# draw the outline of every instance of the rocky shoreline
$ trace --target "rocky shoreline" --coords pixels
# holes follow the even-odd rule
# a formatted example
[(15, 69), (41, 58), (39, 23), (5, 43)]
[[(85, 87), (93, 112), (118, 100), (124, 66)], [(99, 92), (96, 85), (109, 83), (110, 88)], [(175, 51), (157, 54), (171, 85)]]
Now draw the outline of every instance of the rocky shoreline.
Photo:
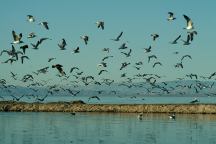
[(59, 102), (39, 103), (38, 102), (32, 103), (23, 102), (5, 101), (1, 101), (0, 104), (0, 111), (3, 112), (56, 112), (104, 112), (125, 113), (174, 113), (195, 114), (216, 114), (216, 104), (87, 104), (82, 101), (63, 102)]

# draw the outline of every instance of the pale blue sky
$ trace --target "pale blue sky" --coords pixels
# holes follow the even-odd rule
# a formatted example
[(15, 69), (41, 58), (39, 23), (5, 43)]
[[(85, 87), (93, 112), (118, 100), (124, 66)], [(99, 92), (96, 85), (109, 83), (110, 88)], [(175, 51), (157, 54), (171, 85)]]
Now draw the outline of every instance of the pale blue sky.
[[(185, 0), (177, 1), (169, 0), (165, 1), (151, 0), (108, 0), (110, 1), (92, 0), (88, 1), (84, 0), (66, 0), (62, 1), (58, 0), (24, 0), (20, 1), (8, 0), (2, 0), (0, 7), (1, 11), (0, 15), (1, 19), (0, 30), (0, 50), (11, 48), (12, 36), (10, 31), (14, 30), (18, 33), (23, 32), (23, 40), (26, 44), (35, 43), (39, 38), (48, 37), (53, 40), (46, 41), (40, 46), (38, 52), (30, 48), (25, 54), (30, 57), (30, 61), (26, 60), (22, 65), (20, 61), (13, 64), (0, 64), (0, 78), (4, 78), (13, 83), (9, 73), (11, 71), (18, 74), (20, 78), (25, 74), (30, 73), (44, 67), (58, 63), (63, 65), (64, 69), (67, 74), (72, 66), (77, 66), (86, 73), (84, 75), (94, 75), (96, 79), (105, 78), (112, 78), (119, 82), (121, 73), (127, 72), (129, 76), (139, 73), (152, 73), (161, 75), (166, 77), (162, 78), (161, 81), (174, 80), (178, 77), (183, 77), (189, 73), (196, 73), (199, 75), (209, 75), (215, 71), (214, 62), (216, 58), (215, 38), (214, 33), (216, 23), (214, 14), (216, 2), (212, 0), (201, 1), (193, 0)], [(198, 33), (191, 45), (185, 47), (181, 41), (175, 46), (168, 43), (173, 40), (181, 33), (182, 39), (186, 39), (186, 31), (182, 29), (186, 24), (183, 14), (188, 15), (194, 22), (195, 29)], [(108, 60), (108, 73), (98, 76), (99, 69), (97, 65), (106, 54), (101, 49), (107, 47), (111, 49), (110, 55), (115, 57)], [(153, 69), (151, 64), (147, 64), (147, 56), (151, 54), (145, 54), (143, 48), (147, 47), (152, 44), (153, 49), (152, 54), (157, 55), (158, 61), (162, 61), (163, 67), (159, 66)], [(128, 41), (128, 47), (133, 50), (131, 57), (126, 59), (124, 55), (122, 55), (118, 49), (121, 44)], [(184, 69), (175, 69), (174, 66), (181, 58), (184, 54), (190, 54), (194, 60), (184, 60)], [(56, 79), (57, 70), (50, 68), (49, 73), (38, 77), (38, 79), (51, 78)], [(68, 44), (65, 51), (61, 51), (57, 45), (64, 37)], [(95, 22), (102, 19), (105, 23), (105, 31), (97, 29)], [(174, 12), (177, 19), (171, 23), (166, 20), (169, 11)], [(89, 44), (86, 47), (80, 38), (81, 34), (90, 36)], [(138, 61), (145, 62), (140, 71), (138, 71), (131, 66)], [(127, 61), (133, 64), (120, 72), (119, 70), (121, 63)], [(42, 21), (48, 21), (50, 30), (46, 30), (37, 24)], [(36, 19), (36, 23), (29, 23), (26, 19), (28, 14), (33, 15)], [(116, 37), (122, 31), (124, 32), (120, 42), (116, 42), (109, 40)], [(154, 43), (150, 36), (153, 33), (158, 33), (161, 37)], [(26, 39), (29, 32), (35, 32), (37, 37), (31, 40)], [(82, 53), (76, 54), (72, 54), (72, 49), (79, 45)], [(47, 62), (49, 56), (58, 58), (50, 63)], [(5, 61), (7, 58), (6, 54), (0, 57), (0, 61)], [(177, 56), (172, 53), (176, 51), (180, 51)], [(20, 45), (14, 45), (18, 49)]]

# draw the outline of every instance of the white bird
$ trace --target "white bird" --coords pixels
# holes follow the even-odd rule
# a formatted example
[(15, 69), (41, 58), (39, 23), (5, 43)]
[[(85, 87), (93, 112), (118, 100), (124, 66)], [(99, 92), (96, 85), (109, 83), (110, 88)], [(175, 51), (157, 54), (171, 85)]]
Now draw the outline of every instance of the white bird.
[(30, 22), (35, 22), (35, 18), (31, 15), (27, 15), (27, 20)]
[(173, 120), (177, 119), (176, 118), (176, 116), (174, 112), (172, 115), (169, 115), (169, 118)]
[(36, 34), (33, 32), (29, 33), (29, 34), (27, 38), (32, 38), (36, 37)]
[(183, 28), (189, 30), (194, 29), (193, 22), (192, 21), (188, 16), (184, 15), (183, 15), (187, 23), (187, 27), (185, 28)]

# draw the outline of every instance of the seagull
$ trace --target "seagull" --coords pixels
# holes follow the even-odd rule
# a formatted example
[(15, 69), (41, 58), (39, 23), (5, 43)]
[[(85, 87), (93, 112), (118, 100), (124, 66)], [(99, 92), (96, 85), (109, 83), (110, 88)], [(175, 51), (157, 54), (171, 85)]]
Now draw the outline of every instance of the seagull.
[(89, 36), (85, 36), (87, 35), (79, 37), (84, 40), (85, 44), (87, 45), (89, 40)]
[(150, 48), (144, 48), (146, 54), (147, 53), (151, 52), (151, 46), (148, 47)]
[(102, 62), (98, 64), (98, 66), (105, 67), (107, 67), (107, 63), (103, 62)]
[(110, 39), (114, 41), (119, 41), (123, 33), (122, 31), (115, 39)]
[(78, 70), (80, 69), (77, 67), (73, 67), (70, 69), (70, 73), (72, 73), (75, 69)]
[(152, 58), (153, 58), (157, 59), (157, 56), (155, 55), (150, 55), (152, 56), (148, 56), (148, 64)]
[(30, 22), (35, 22), (35, 18), (31, 15), (27, 15), (27, 20)]
[(98, 21), (96, 22), (97, 28), (102, 28), (100, 29), (104, 30), (104, 21)]
[(88, 101), (90, 101), (90, 99), (96, 99), (100, 101), (100, 98), (97, 96), (92, 96), (88, 98)]
[(141, 113), (137, 115), (137, 118), (140, 120), (144, 119), (143, 118), (143, 113)]
[(190, 40), (193, 41), (194, 34), (195, 35), (199, 34), (196, 32), (198, 31), (194, 31), (190, 32), (186, 32), (190, 35)]
[(123, 63), (122, 64), (120, 70), (121, 70), (130, 64), (130, 63), (125, 62)]
[(36, 37), (36, 34), (34, 32), (30, 32), (32, 33), (29, 33), (27, 38), (32, 38)]
[(45, 27), (45, 29), (49, 30), (48, 23), (49, 22), (42, 22), (38, 24), (41, 25)]
[(196, 98), (193, 99), (195, 100), (190, 101), (191, 104), (198, 103), (200, 101)]
[(175, 20), (177, 18), (174, 17), (174, 13), (172, 12), (168, 12), (169, 15), (167, 19), (169, 21)]
[(185, 43), (182, 45), (190, 45), (190, 42), (191, 38), (189, 34), (187, 36), (187, 40), (185, 41), (186, 40), (181, 40)]
[(80, 51), (79, 50), (79, 46), (75, 49), (74, 49), (72, 53), (79, 53)]
[(22, 49), (24, 54), (25, 54), (25, 52), (28, 47), (28, 45), (24, 45), (19, 48)]
[(55, 59), (57, 58), (55, 58), (51, 57), (53, 58), (48, 58), (48, 62), (50, 62)]
[(153, 65), (153, 69), (156, 65), (161, 65), (161, 66), (163, 65), (159, 62), (155, 62)]
[(157, 34), (151, 34), (151, 35), (153, 39), (154, 42), (156, 39), (157, 38), (159, 38), (159, 35)]
[(121, 49), (127, 49), (128, 47), (127, 48), (126, 43), (124, 43), (118, 48)]
[(59, 46), (61, 50), (65, 50), (65, 47), (67, 44), (64, 38), (63, 37), (61, 44), (58, 44), (58, 46)]
[(25, 59), (29, 59), (29, 57), (28, 56), (21, 56), (21, 62), (23, 65), (24, 59), (25, 57)]
[(172, 115), (169, 115), (169, 118), (173, 120), (177, 119), (176, 118), (176, 116), (174, 112)]
[(185, 28), (183, 28), (189, 30), (194, 29), (193, 22), (192, 21), (188, 16), (184, 15), (183, 16), (185, 19), (187, 23), (187, 27)]
[(120, 52), (126, 56), (126, 57), (130, 57), (131, 55), (132, 49), (130, 49), (128, 53), (122, 52)]
[(188, 57), (188, 58), (192, 60), (192, 57), (189, 55), (184, 55), (183, 57), (182, 55), (181, 62), (182, 62), (184, 58)]
[(109, 58), (113, 57), (115, 56), (107, 56), (103, 58), (102, 61), (104, 61)]
[(21, 42), (22, 34), (21, 32), (18, 36), (14, 30), (12, 32), (12, 37), (13, 35), (14, 42), (10, 43), (13, 44), (19, 44), (24, 42), (22, 40)]
[(0, 63), (8, 63), (10, 60), (10, 64), (11, 64), (15, 61), (18, 61), (16, 59), (10, 58), (9, 59), (3, 62)]
[(108, 48), (103, 48), (102, 51), (109, 53), (110, 49)]
[(56, 65), (52, 65), (52, 68), (56, 68), (59, 72), (59, 74), (60, 72), (62, 76), (66, 75), (66, 74), (63, 69), (62, 66), (63, 68), (63, 66), (59, 64), (54, 64)]
[(180, 38), (182, 36), (180, 35), (173, 41), (169, 43), (173, 44), (177, 44), (177, 42)]
[(181, 63), (177, 63), (175, 66), (175, 68), (180, 68), (178, 67), (183, 68), (183, 66), (182, 61)]
[(109, 72), (106, 70), (99, 70), (101, 71), (97, 74), (100, 75), (104, 72)]

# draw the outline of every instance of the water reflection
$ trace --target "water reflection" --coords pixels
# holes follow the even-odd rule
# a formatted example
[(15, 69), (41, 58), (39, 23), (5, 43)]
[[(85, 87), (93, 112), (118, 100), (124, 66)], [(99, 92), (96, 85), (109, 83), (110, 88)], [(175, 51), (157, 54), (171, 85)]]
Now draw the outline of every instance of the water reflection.
[(71, 143), (78, 144), (85, 144), (89, 143), (100, 144), (108, 144), (112, 143), (125, 144), (129, 144), (133, 143), (138, 144), (140, 143), (145, 144), (178, 144), (182, 143), (193, 144), (211, 144), (216, 143), (216, 139), (215, 135), (216, 131), (216, 116), (214, 115), (176, 114), (176, 120), (169, 119), (168, 114), (144, 114), (142, 120), (137, 119), (137, 114), (126, 114), (122, 113), (118, 114), (108, 113), (78, 113), (74, 116), (69, 113), (19, 113), (15, 112), (7, 113), (2, 112), (0, 115), (0, 144), (42, 144), (46, 143), (59, 144), (67, 144)]

